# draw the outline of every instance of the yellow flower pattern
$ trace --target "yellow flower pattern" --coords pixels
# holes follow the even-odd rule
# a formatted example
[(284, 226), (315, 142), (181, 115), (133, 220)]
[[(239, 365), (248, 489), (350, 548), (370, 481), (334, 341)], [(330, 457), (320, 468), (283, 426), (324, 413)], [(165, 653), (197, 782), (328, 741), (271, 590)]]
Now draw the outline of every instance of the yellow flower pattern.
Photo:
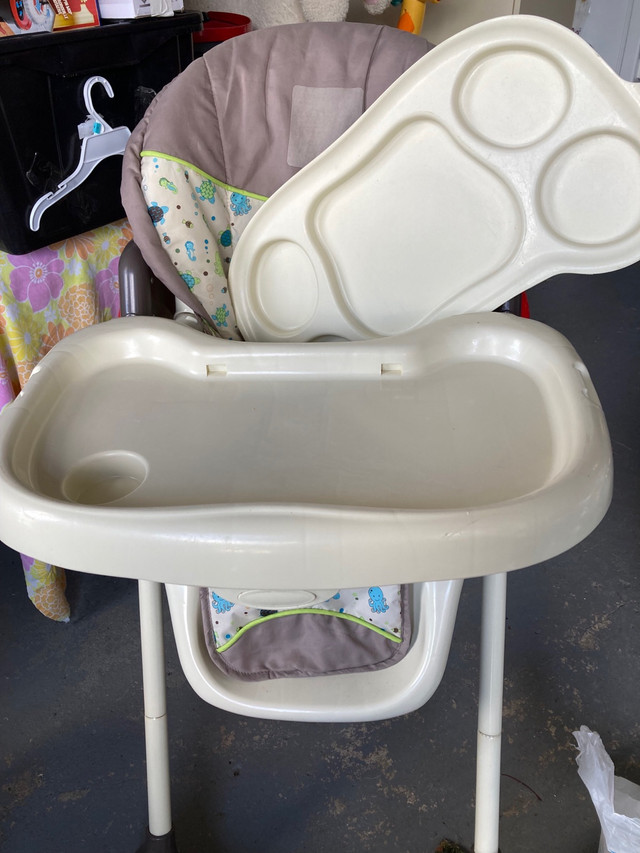
[[(37, 362), (64, 337), (84, 327), (119, 316), (118, 283), (118, 263), (121, 252), (132, 237), (130, 226), (125, 219), (25, 255), (15, 256), (0, 251), (0, 410), (7, 405), (28, 379)], [(28, 594), (35, 606), (46, 616), (57, 621), (69, 621), (69, 606), (65, 595), (66, 581), (64, 570), (21, 554)]]
[(12, 322), (7, 322), (5, 329), (11, 351), (20, 371), (21, 363), (29, 366), (29, 374), (37, 358), (40, 341), (40, 328), (37, 318), (27, 309), (20, 305), (16, 305), (13, 314)]

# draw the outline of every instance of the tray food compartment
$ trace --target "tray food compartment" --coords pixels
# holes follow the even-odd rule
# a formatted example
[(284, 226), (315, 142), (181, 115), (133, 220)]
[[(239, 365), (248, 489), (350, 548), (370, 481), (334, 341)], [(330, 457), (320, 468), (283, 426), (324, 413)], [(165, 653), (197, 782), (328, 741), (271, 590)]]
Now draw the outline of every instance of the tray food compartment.
[(242, 334), (252, 340), (309, 340), (328, 333), (356, 339), (399, 334), (444, 316), (493, 309), (535, 284), (560, 272), (594, 272), (626, 266), (640, 258), (640, 108), (636, 85), (622, 82), (585, 42), (564, 27), (542, 18), (514, 16), (488, 21), (452, 37), (422, 58), (388, 89), (345, 134), (269, 199), (246, 229), (230, 264), (230, 285)]

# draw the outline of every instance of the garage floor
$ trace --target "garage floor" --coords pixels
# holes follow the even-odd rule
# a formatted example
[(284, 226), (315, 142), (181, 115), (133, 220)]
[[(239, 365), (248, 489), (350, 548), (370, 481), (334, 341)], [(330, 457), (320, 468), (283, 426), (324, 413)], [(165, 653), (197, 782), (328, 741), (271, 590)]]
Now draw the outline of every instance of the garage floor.
[[(576, 770), (572, 731), (584, 723), (601, 734), (620, 774), (640, 784), (640, 317), (640, 265), (615, 274), (586, 278), (566, 275), (538, 287), (531, 294), (532, 316), (565, 332), (589, 367), (609, 422), (616, 465), (615, 495), (609, 514), (596, 532), (568, 554), (510, 576), (505, 683), (501, 845), (503, 853), (597, 853), (599, 828), (592, 804)], [(175, 827), (181, 853), (272, 853), (381, 851), (431, 853), (443, 837), (472, 845), (480, 583), (466, 582), (447, 669), (436, 695), (424, 708), (403, 718), (365, 725), (315, 725), (254, 721), (229, 715), (201, 703), (182, 676), (168, 625), (168, 691)], [(0, 849), (6, 853), (135, 853), (147, 821), (136, 586), (131, 582), (87, 575), (69, 576), (72, 623), (58, 625), (43, 618), (27, 599), (19, 558), (4, 548), (0, 553)]]

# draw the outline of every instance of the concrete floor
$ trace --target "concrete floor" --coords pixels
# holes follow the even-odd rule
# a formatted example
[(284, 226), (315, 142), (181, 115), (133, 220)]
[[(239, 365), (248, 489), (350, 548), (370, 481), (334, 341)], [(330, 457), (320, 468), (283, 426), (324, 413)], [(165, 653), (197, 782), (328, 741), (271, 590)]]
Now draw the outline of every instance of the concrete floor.
[[(619, 273), (588, 278), (566, 276), (540, 286), (531, 294), (532, 314), (567, 334), (589, 367), (609, 422), (617, 469), (612, 509), (595, 533), (570, 553), (510, 576), (505, 685), (501, 845), (503, 853), (597, 853), (599, 828), (592, 804), (576, 771), (572, 731), (584, 723), (601, 734), (620, 774), (640, 784), (640, 523), (638, 514), (640, 395), (640, 266)], [(319, 725), (264, 722), (234, 717), (203, 704), (190, 689), (181, 672), (168, 625), (168, 692), (175, 826), (181, 853), (271, 853), (384, 851), (430, 853), (444, 836), (471, 847), (473, 835), (474, 767), (480, 584), (475, 580), (465, 584), (448, 667), (435, 697), (422, 709), (403, 718), (365, 725)], [(18, 556), (3, 549), (0, 606), (0, 749), (0, 849), (5, 853), (133, 853), (144, 835), (146, 804), (136, 588), (132, 582), (85, 575), (69, 576), (72, 623), (54, 624), (38, 614), (26, 597)]]

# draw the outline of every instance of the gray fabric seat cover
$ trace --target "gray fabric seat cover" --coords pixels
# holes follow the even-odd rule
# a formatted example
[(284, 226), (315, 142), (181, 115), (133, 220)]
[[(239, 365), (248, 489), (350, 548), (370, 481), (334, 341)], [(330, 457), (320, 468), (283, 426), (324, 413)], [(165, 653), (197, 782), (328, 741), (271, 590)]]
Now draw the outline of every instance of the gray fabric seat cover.
[[(385, 26), (351, 23), (308, 23), (263, 29), (230, 40), (214, 48), (193, 63), (158, 94), (130, 138), (123, 162), (122, 200), (139, 248), (155, 276), (205, 320), (211, 320), (166, 256), (148, 212), (141, 188), (140, 151), (157, 151), (189, 163), (231, 187), (268, 197), (304, 165), (304, 152), (319, 151), (371, 105), (390, 84), (431, 48), (429, 44), (419, 37)], [(305, 133), (314, 132), (313, 109), (315, 102), (326, 110), (316, 123), (320, 140), (305, 139), (301, 147), (291, 135), (293, 127), (303, 124)], [(328, 100), (336, 105), (334, 127), (327, 129), (326, 108)]]

